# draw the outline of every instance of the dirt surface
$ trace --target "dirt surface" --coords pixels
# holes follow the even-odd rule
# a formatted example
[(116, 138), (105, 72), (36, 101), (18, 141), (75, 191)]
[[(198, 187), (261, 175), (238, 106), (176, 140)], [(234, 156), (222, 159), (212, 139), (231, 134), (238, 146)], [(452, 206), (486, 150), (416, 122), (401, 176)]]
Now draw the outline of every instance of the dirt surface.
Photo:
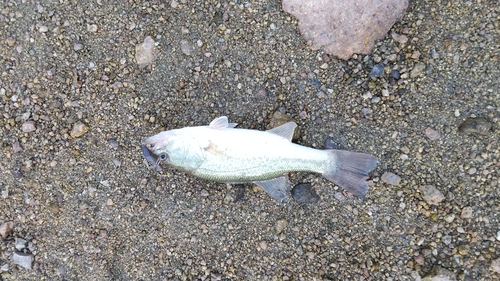
[[(283, 12), (278, 1), (225, 2), (171, 1), (49, 1), (7, 0), (0, 2), (0, 102), (1, 106), (0, 129), (0, 279), (7, 280), (419, 280), (437, 268), (449, 273), (451, 280), (500, 280), (499, 127), (500, 100), (499, 87), (500, 6), (497, 1), (416, 1), (369, 56), (354, 56), (346, 62), (309, 49), (292, 16)], [(375, 154), (381, 162), (371, 176), (371, 187), (365, 200), (357, 199), (316, 174), (291, 174), (293, 184), (310, 183), (321, 197), (317, 203), (299, 204), (291, 200), (281, 205), (259, 189), (206, 182), (167, 168), (160, 172), (148, 166), (141, 154), (140, 139), (171, 128), (207, 124), (214, 118), (224, 114), (244, 128), (265, 129), (276, 110), (288, 114), (298, 123), (300, 131), (299, 144), (321, 148), (328, 137), (345, 149)], [(140, 68), (136, 61), (136, 46), (150, 36), (155, 42), (153, 62)], [(479, 117), (487, 123), (467, 131), (457, 129), (464, 120)], [(23, 261), (31, 270), (15, 264)]]

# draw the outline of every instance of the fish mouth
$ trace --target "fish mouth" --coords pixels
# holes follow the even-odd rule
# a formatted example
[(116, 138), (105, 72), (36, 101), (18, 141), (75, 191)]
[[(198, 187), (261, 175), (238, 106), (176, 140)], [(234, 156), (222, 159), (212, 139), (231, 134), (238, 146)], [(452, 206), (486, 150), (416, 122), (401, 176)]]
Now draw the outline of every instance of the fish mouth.
[(153, 165), (156, 169), (157, 171), (161, 171), (160, 160), (154, 153), (152, 153), (150, 149), (143, 143), (141, 146), (141, 150), (143, 155), (147, 161)]

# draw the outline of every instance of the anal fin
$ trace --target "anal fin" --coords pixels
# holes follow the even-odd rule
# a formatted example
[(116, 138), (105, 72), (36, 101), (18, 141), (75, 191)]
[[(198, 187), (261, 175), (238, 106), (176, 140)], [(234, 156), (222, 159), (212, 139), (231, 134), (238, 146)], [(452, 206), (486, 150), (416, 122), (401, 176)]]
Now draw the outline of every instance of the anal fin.
[(255, 182), (253, 182), (264, 190), (271, 196), (280, 202), (282, 202), (287, 198), (290, 196), (290, 186), (288, 182), (287, 177), (284, 176), (280, 177), (268, 180)]

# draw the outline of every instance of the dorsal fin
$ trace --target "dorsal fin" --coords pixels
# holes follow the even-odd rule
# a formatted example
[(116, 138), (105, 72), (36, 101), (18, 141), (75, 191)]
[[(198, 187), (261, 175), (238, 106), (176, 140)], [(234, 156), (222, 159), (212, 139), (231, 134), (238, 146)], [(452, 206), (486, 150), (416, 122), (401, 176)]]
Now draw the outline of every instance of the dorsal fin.
[(298, 125), (294, 122), (289, 122), (282, 125), (269, 130), (267, 132), (275, 134), (285, 138), (291, 141), (294, 133), (294, 131), (297, 126)]
[(215, 119), (209, 124), (209, 128), (216, 129), (220, 129), (218, 130), (229, 128), (233, 128), (237, 126), (237, 123), (228, 123), (228, 119), (226, 116), (222, 116)]

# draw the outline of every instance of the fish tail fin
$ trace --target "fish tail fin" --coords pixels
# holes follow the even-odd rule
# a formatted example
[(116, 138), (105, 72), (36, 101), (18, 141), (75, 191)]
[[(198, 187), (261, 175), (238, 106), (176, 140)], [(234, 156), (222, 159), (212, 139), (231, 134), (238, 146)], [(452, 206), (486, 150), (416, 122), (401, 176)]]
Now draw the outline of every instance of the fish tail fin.
[(363, 153), (340, 150), (328, 150), (325, 152), (329, 153), (329, 165), (327, 169), (323, 174), (324, 177), (351, 193), (360, 198), (364, 198), (368, 190), (368, 181), (367, 183), (368, 174), (376, 167), (378, 160), (375, 156)]

